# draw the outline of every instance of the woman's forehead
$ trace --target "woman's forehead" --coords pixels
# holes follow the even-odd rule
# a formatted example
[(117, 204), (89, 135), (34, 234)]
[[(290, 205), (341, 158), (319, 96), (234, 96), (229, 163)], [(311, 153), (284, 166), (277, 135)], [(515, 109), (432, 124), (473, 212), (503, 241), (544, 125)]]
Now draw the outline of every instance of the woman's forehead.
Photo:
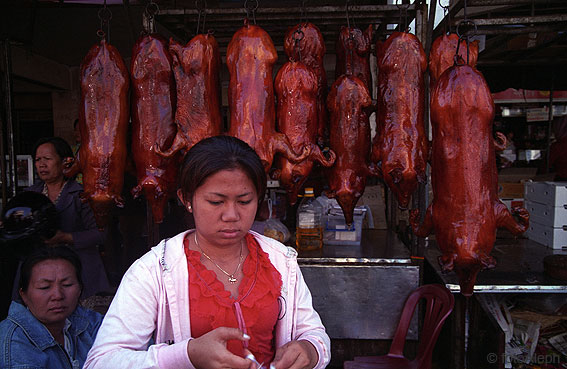
[(47, 259), (39, 262), (32, 267), (31, 274), (32, 279), (41, 279), (52, 278), (57, 275), (60, 279), (63, 276), (71, 275), (75, 276), (75, 269), (72, 263), (67, 260), (63, 259)]
[(247, 173), (241, 169), (227, 169), (216, 172), (205, 179), (198, 189), (207, 192), (217, 192), (221, 193), (226, 191), (233, 192), (252, 192), (256, 193), (256, 187), (254, 183)]

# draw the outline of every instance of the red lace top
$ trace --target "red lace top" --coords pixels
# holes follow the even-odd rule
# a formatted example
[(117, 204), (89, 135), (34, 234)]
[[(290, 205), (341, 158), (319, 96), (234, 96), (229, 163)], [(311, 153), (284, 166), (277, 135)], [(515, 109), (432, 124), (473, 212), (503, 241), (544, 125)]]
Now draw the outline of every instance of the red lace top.
[[(267, 363), (272, 361), (275, 355), (274, 338), (274, 332), (280, 309), (278, 300), (282, 284), (281, 276), (270, 261), (268, 256), (250, 233), (245, 238), (249, 253), (242, 266), (243, 276), (238, 289), (238, 296), (235, 300), (217, 278), (215, 272), (204, 267), (200, 260), (201, 253), (190, 249), (187, 235), (184, 241), (184, 248), (188, 263), (189, 281), (191, 336), (196, 338), (218, 327), (234, 327), (239, 328), (239, 315), (237, 310), (240, 308), (246, 333), (251, 337), (247, 344), (249, 349), (260, 363)], [(234, 340), (229, 340), (226, 347), (236, 355), (242, 356), (246, 341)]]

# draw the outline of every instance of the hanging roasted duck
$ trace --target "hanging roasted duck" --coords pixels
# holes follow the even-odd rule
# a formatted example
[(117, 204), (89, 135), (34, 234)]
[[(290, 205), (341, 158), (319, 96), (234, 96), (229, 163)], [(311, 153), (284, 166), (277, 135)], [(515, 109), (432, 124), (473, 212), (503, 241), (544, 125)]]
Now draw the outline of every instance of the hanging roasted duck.
[(442, 253), (439, 261), (443, 271), (455, 271), (458, 276), (462, 295), (471, 296), (478, 272), (483, 269), (493, 267), (496, 262), (490, 254), (494, 244), (498, 227), (504, 227), (517, 236), (526, 231), (529, 224), (529, 214), (524, 208), (513, 210), (519, 218), (519, 224), (504, 204), (499, 200), (495, 154), (495, 148), (505, 146), (505, 137), (498, 135), (496, 142), (493, 136), (494, 105), (490, 91), (482, 75), (475, 69), (467, 65), (458, 65), (450, 68), (441, 75), (431, 96), (431, 118), (433, 133), (431, 165), (433, 200), (426, 212), (423, 224), (419, 224), (419, 210), (412, 210), (410, 220), (414, 233), (420, 237), (425, 237), (434, 230), (436, 241)]
[(263, 29), (258, 26), (249, 24), (246, 19), (244, 25), (234, 34), (228, 46), (226, 59), (230, 77), (228, 91), (228, 101), (230, 113), (230, 128), (228, 134), (244, 141), (252, 147), (262, 160), (266, 173), (270, 171), (275, 153), (279, 153), (292, 162), (297, 162), (306, 158), (310, 153), (310, 146), (304, 146), (300, 152), (295, 152), (290, 142), (284, 134), (276, 132), (275, 125), (275, 103), (273, 81), (273, 66), (277, 59), (277, 53), (270, 37)]
[(374, 164), (370, 164), (370, 129), (368, 111), (372, 104), (368, 90), (363, 81), (357, 77), (349, 75), (343, 75), (333, 83), (327, 99), (327, 104), (330, 115), (330, 148), (336, 152), (336, 162), (327, 172), (329, 189), (326, 193), (329, 198), (335, 198), (342, 209), (347, 225), (352, 226), (355, 206), (359, 199), (363, 195), (368, 175), (377, 176), (379, 172)]
[(326, 129), (327, 131), (327, 110), (326, 106), (327, 84), (327, 78), (324, 66), (324, 57), (326, 48), (322, 34), (317, 26), (308, 22), (304, 22), (288, 29), (284, 39), (284, 49), (289, 59), (296, 61), (300, 61), (304, 64), (312, 69), (317, 78), (317, 110), (318, 132), (318, 143), (323, 145)]
[(315, 160), (327, 167), (333, 165), (335, 158), (335, 153), (331, 150), (327, 151), (328, 158), (324, 155), (317, 144), (318, 130), (317, 120), (318, 114), (318, 86), (317, 77), (311, 69), (301, 62), (297, 61), (290, 61), (283, 65), (276, 75), (275, 84), (275, 90), (277, 97), (277, 108), (278, 130), (287, 136), (292, 146), (293, 150), (299, 152), (306, 146), (311, 146), (311, 154), (301, 162), (293, 163), (282, 157), (277, 158), (277, 169), (273, 174), (273, 179), (278, 179), (287, 192), (289, 202), (293, 205), (297, 200), (297, 195), (311, 172)]
[(428, 157), (428, 143), (424, 125), (425, 97), (425, 87), (424, 76), (427, 66), (427, 58), (420, 42), (415, 35), (403, 32), (393, 32), (383, 44), (377, 45), (378, 89), (377, 127), (372, 149), (372, 161), (380, 164), (383, 179), (397, 199), (400, 208), (406, 209), (409, 203), (410, 198), (417, 188), (418, 183), (426, 183), (426, 168)]
[(168, 198), (174, 195), (177, 183), (177, 174), (180, 155), (166, 158), (155, 152), (155, 143), (160, 141), (164, 142), (164, 147), (170, 147), (176, 135), (177, 129), (174, 121), (175, 103), (175, 84), (172, 68), (172, 59), (168, 49), (167, 40), (156, 34), (149, 34), (139, 38), (133, 48), (131, 67), (132, 93), (131, 97), (132, 129), (132, 153), (136, 168), (136, 175), (139, 183), (131, 190), (135, 199), (143, 193), (151, 207), (154, 222), (159, 223), (163, 222), (164, 212)]
[(123, 185), (127, 151), (127, 143), (126, 136), (128, 128), (129, 112), (128, 100), (129, 84), (129, 77), (127, 68), (118, 50), (103, 39), (89, 50), (81, 64), (80, 73), (81, 99), (79, 113), (79, 127), (82, 140), (78, 154), (72, 166), (65, 171), (66, 176), (73, 176), (78, 173), (83, 173), (83, 181), (84, 191), (81, 197), (88, 201), (93, 210), (98, 227), (103, 228), (109, 220), (110, 212), (114, 206), (123, 207), (123, 200), (121, 196)]
[(464, 39), (459, 42), (459, 36), (455, 32), (437, 37), (432, 44), (429, 59), (430, 90), (433, 90), (436, 82), (444, 71), (455, 64), (455, 58), (458, 46), (458, 52), (457, 63), (462, 64), (466, 63), (475, 68), (478, 57), (478, 45), (479, 41), (475, 40), (469, 43), (469, 47), (467, 52), (467, 43)]
[(371, 46), (374, 30), (371, 24), (364, 32), (358, 28), (342, 26), (339, 33), (339, 37), (336, 44), (336, 59), (335, 78), (337, 79), (344, 74), (351, 74), (361, 79), (370, 92), (372, 89), (372, 79), (370, 67), (370, 56)]
[(184, 47), (171, 38), (169, 48), (173, 61), (173, 71), (175, 78), (177, 93), (177, 107), (175, 113), (175, 122), (177, 126), (177, 134), (170, 148), (162, 152), (164, 145), (160, 142), (158, 151), (168, 158), (180, 151), (185, 152), (202, 139), (221, 134), (222, 130), (220, 77), (219, 77), (221, 61), (218, 44), (213, 34), (197, 34)]

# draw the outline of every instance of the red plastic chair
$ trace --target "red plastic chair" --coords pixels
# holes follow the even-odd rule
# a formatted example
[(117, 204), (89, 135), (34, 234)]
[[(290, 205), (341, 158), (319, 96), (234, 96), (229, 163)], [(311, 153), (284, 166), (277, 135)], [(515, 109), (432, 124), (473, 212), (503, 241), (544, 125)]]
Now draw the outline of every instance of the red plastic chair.
[[(432, 284), (419, 287), (410, 294), (405, 304), (388, 354), (381, 356), (363, 356), (355, 357), (353, 361), (344, 361), (344, 369), (431, 369), (432, 352), (444, 322), (453, 310), (454, 298), (449, 290), (440, 284)], [(418, 347), (418, 352), (416, 358), (412, 360), (405, 358), (403, 352), (407, 333), (413, 314), (421, 298), (425, 299), (426, 309)]]

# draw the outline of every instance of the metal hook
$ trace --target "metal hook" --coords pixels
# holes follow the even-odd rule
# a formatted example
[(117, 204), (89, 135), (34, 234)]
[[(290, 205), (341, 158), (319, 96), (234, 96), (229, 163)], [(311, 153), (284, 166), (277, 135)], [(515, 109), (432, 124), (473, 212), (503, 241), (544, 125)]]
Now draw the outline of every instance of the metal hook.
[(353, 17), (351, 17), (350, 10), (351, 4), (351, 0), (346, 0), (345, 7), (346, 16), (347, 22), (347, 27), (350, 28), (351, 28), (351, 19), (352, 21), (352, 27), (355, 28), (356, 28), (355, 18)]
[[(196, 31), (197, 34), (201, 33), (205, 33), (205, 29), (206, 15), (207, 4), (206, 0), (195, 0), (195, 6), (198, 12), (197, 30)], [(203, 17), (202, 26), (201, 25), (201, 16)]]
[(404, 3), (397, 4), (397, 2), (396, 1), (396, 5), (399, 10), (399, 29), (402, 30), (402, 16), (403, 18), (403, 24), (406, 32), (409, 32), (409, 28), (407, 20), (408, 16), (407, 12), (410, 4), (402, 4)]
[[(347, 44), (348, 49), (349, 57), (347, 60), (345, 68), (345, 73), (349, 75), (353, 75), (353, 51), (355, 47), (355, 38), (353, 30), (349, 26), (348, 31), (349, 29), (349, 34)], [(350, 70), (350, 74), (346, 70), (347, 66)]]
[(456, 33), (459, 37), (461, 39), (467, 38), (471, 36), (471, 34), (470, 30), (473, 29), (472, 36), (476, 35), (477, 31), (477, 26), (475, 22), (471, 20), (463, 20), (457, 25), (456, 32)]
[(159, 12), (159, 7), (157, 3), (153, 2), (153, 0), (150, 0), (145, 9), (145, 11), (149, 18), (153, 19)]
[(108, 35), (109, 37), (110, 33), (110, 28), (109, 24), (111, 19), (112, 19), (112, 13), (108, 7), (107, 8), (106, 0), (104, 0), (103, 7), (99, 10), (97, 14), (99, 19), (100, 19), (100, 28), (97, 32), (97, 35), (102, 39), (103, 39)]
[(245, 0), (244, 7), (246, 9), (247, 17), (250, 18), (250, 13), (252, 13), (252, 16), (254, 24), (256, 24), (256, 22), (255, 13), (258, 8), (259, 4), (259, 1), (257, 0)]
[(305, 7), (306, 0), (301, 0), (301, 14), (300, 23), (307, 22), (307, 18), (305, 14), (306, 14)]
[[(456, 32), (458, 37), (459, 37), (455, 57), (455, 65), (458, 64), (457, 60), (459, 57), (459, 50), (461, 41), (464, 40), (466, 41), (467, 53), (466, 64), (469, 64), (470, 52), (470, 41), (469, 41), (471, 33), (469, 30), (472, 28), (473, 30), (472, 35), (475, 35), (477, 31), (477, 26), (474, 21), (466, 20), (462, 20), (457, 26)], [(463, 30), (460, 31), (460, 28), (466, 26), (470, 28)]]
[(144, 23), (143, 25), (144, 31), (144, 32), (151, 33), (155, 32), (155, 22), (154, 24), (155, 15), (159, 13), (159, 8), (158, 4), (154, 3), (153, 0), (150, 0), (150, 1), (147, 5), (144, 11), (145, 18), (143, 19)]
[(449, 12), (450, 6), (450, 0), (446, 6), (442, 5), (441, 0), (439, 0), (439, 5), (443, 10), (444, 14), (444, 18), (447, 17), (447, 21), (444, 26), (444, 30), (446, 34), (449, 33), (450, 33), (451, 23), (451, 16)]
[(346, 18), (347, 22), (347, 26), (349, 29), (350, 31), (350, 23), (349, 8), (350, 0), (346, 0), (345, 6)]
[(298, 60), (296, 61), (301, 61), (301, 55), (300, 42), (304, 37), (304, 32), (298, 27), (294, 32), (293, 37), (295, 44), (294, 42), (294, 46), (298, 56)]

